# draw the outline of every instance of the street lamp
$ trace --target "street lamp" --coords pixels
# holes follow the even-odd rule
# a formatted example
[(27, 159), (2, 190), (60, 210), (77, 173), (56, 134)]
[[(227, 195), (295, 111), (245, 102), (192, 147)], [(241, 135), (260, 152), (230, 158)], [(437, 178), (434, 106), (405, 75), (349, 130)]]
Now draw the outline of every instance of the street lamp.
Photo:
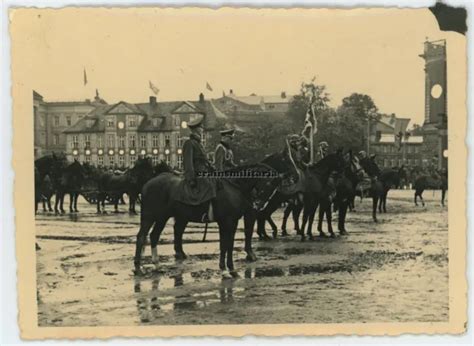
[(158, 153), (158, 149), (154, 148), (156, 149), (153, 149), (152, 153), (154, 154), (152, 155), (157, 155)]
[(165, 152), (166, 155), (169, 155), (170, 154), (170, 150), (168, 149), (166, 149)]
[(141, 155), (145, 156), (146, 154), (146, 150), (144, 149), (142, 149), (140, 153), (141, 153)]
[(180, 156), (182, 154), (182, 150), (180, 147), (177, 151), (177, 152)]

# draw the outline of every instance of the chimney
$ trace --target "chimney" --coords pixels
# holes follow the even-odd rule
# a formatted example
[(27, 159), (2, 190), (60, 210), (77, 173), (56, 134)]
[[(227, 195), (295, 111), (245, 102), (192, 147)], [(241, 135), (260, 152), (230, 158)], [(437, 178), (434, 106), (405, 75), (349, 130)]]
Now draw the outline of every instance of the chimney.
[(282, 99), (286, 99), (286, 92), (284, 91), (281, 92), (281, 97)]
[(155, 107), (157, 103), (157, 100), (155, 96), (150, 96), (149, 98), (149, 102), (150, 106)]
[(204, 95), (205, 94), (201, 93), (199, 95), (199, 102), (202, 103), (204, 102)]

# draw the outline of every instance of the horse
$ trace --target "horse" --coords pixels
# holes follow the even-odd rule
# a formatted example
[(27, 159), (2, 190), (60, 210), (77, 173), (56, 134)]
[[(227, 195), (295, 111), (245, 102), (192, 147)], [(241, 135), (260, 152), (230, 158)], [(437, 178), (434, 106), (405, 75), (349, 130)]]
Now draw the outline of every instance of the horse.
[(129, 197), (129, 212), (135, 214), (135, 205), (139, 194), (144, 184), (153, 177), (153, 166), (150, 158), (146, 157), (147, 158), (139, 158), (135, 163), (133, 167), (129, 169), (122, 175), (117, 175), (109, 173), (104, 173), (98, 177), (97, 213), (106, 212), (104, 207), (106, 197), (108, 196), (114, 201), (114, 212), (118, 214), (118, 203), (121, 197), (125, 192)]
[(70, 202), (69, 209), (70, 213), (78, 212), (77, 206), (77, 202), (82, 186), (84, 179), (84, 170), (80, 162), (75, 159), (71, 164), (61, 164), (54, 166), (52, 174), (53, 178), (52, 182), (56, 197), (55, 200), (55, 205), (54, 209), (56, 214), (65, 212), (63, 208), (64, 198), (66, 194), (70, 194)]
[[(251, 241), (255, 216), (254, 208), (259, 208), (264, 201), (276, 190), (280, 180), (279, 176), (266, 178), (254, 178), (238, 177), (250, 171), (265, 174), (278, 172), (266, 164), (255, 164), (235, 168), (228, 171), (238, 178), (220, 178), (215, 198), (213, 202), (215, 220), (219, 228), (220, 256), (219, 265), (223, 278), (229, 278), (236, 275), (233, 262), (234, 237), (239, 219), (244, 215), (245, 233), (245, 248), (248, 258), (255, 258), (251, 246)], [(171, 173), (163, 173), (147, 182), (142, 189), (142, 202), (140, 228), (137, 236), (136, 249), (134, 263), (136, 276), (143, 274), (141, 267), (141, 257), (149, 231), (153, 227), (150, 236), (152, 259), (156, 269), (158, 269), (158, 258), (157, 245), (161, 234), (168, 220), (173, 217), (175, 221), (174, 228), (174, 240), (175, 258), (180, 259), (186, 258), (182, 245), (182, 237), (188, 222), (202, 222), (202, 216), (207, 210), (209, 202), (205, 202), (199, 205), (186, 205), (176, 200), (184, 177)]]
[(334, 199), (332, 202), (325, 193), (324, 194), (319, 206), (318, 230), (321, 236), (326, 236), (322, 229), (322, 225), (325, 214), (328, 225), (328, 231), (331, 237), (335, 237), (332, 227), (331, 219), (332, 215), (331, 204), (334, 204), (334, 209), (338, 211), (338, 230), (342, 236), (348, 234), (345, 225), (347, 211), (356, 194), (356, 185), (362, 180), (363, 174), (363, 170), (357, 157), (353, 155), (351, 150), (344, 155), (345, 166), (342, 175), (336, 178), (335, 188), (336, 188)]
[(309, 168), (305, 171), (303, 197), (303, 217), (301, 237), (302, 242), (306, 239), (304, 232), (305, 227), (307, 226), (307, 235), (310, 240), (313, 240), (312, 230), (312, 226), (314, 219), (315, 213), (321, 201), (325, 202), (328, 197), (329, 189), (328, 182), (331, 175), (335, 173), (337, 175), (342, 173), (345, 166), (342, 151), (338, 150), (336, 153), (330, 154), (325, 157)]
[(414, 186), (415, 193), (414, 198), (415, 205), (418, 206), (417, 198), (419, 197), (421, 201), (423, 206), (426, 206), (422, 196), (425, 189), (441, 189), (441, 204), (444, 208), (445, 204), (445, 198), (446, 192), (448, 188), (448, 179), (447, 170), (443, 170), (438, 173), (428, 174), (424, 174), (419, 176), (415, 179)]
[(401, 177), (406, 176), (406, 172), (404, 166), (397, 168), (392, 168), (381, 170), (375, 162), (375, 157), (370, 158), (361, 159), (360, 163), (364, 170), (369, 176), (371, 180), (371, 186), (369, 195), (372, 197), (372, 217), (374, 222), (378, 222), (377, 217), (377, 206), (379, 211), (386, 213), (386, 203), (388, 192), (393, 186), (399, 186)]

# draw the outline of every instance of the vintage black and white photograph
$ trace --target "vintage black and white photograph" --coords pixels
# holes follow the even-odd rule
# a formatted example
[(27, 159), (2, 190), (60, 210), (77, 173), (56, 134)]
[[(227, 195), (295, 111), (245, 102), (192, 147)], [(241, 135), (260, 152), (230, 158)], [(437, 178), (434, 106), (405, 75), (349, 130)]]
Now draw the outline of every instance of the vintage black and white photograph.
[(35, 313), (36, 327), (115, 327), (186, 325), (228, 325), (420, 323), (433, 326), (453, 322), (451, 255), (452, 218), (447, 213), (465, 204), (447, 182), (453, 173), (459, 185), (464, 182), (463, 131), (450, 128), (452, 122), (465, 123), (464, 85), (465, 38), (462, 33), (442, 30), (430, 9), (273, 9), (99, 8), (65, 8), (61, 9), (19, 9), (12, 12), (11, 23), (14, 81), (27, 81), (21, 117), (29, 122), (15, 124), (16, 136), (31, 136), (26, 165), (34, 179), (34, 199), (24, 200), (34, 218), (32, 253)]

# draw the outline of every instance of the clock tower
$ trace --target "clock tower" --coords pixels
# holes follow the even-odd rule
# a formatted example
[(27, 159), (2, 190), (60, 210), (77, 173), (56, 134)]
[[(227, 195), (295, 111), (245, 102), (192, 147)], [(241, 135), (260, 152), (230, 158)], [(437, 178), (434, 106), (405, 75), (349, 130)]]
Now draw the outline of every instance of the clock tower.
[(423, 127), (423, 160), (425, 165), (431, 164), (436, 166), (438, 169), (447, 168), (447, 159), (448, 155), (447, 146), (447, 75), (446, 52), (446, 40), (432, 41), (424, 41), (424, 52), (420, 55), (425, 61), (425, 115)]

